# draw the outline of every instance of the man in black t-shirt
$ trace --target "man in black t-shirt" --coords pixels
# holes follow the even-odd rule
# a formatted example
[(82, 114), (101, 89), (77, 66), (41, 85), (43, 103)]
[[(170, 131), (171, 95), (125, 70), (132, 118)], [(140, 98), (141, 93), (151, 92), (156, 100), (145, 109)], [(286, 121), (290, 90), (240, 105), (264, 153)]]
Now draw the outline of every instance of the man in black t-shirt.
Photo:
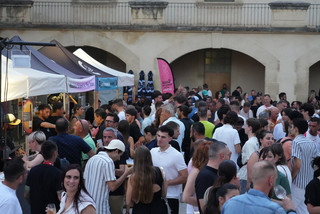
[(220, 163), (225, 160), (229, 160), (230, 159), (231, 153), (226, 143), (220, 141), (216, 141), (210, 145), (209, 154), (209, 159), (207, 164), (199, 173), (196, 179), (195, 184), (195, 189), (197, 200), (198, 205), (200, 213), (203, 213), (204, 207), (204, 196), (205, 192), (209, 187), (213, 185), (218, 176), (217, 174)]
[(144, 137), (142, 135), (139, 127), (136, 122), (136, 118), (137, 112), (134, 107), (131, 107), (126, 109), (125, 114), (126, 119), (130, 125), (130, 135), (133, 139), (135, 144), (138, 143), (138, 145), (143, 145), (143, 144), (145, 141)]
[(56, 128), (55, 124), (52, 124), (46, 121), (48, 118), (50, 114), (50, 106), (46, 104), (42, 104), (38, 106), (39, 116), (34, 116), (33, 119), (33, 132), (38, 130), (44, 132), (44, 135), (45, 133), (47, 139), (52, 135), (50, 131), (50, 128), (54, 129)]
[(30, 187), (30, 197), (31, 213), (45, 214), (46, 206), (51, 203), (54, 203), (58, 211), (60, 202), (57, 196), (61, 194), (62, 186), (61, 188), (60, 177), (61, 171), (54, 166), (53, 165), (58, 155), (57, 148), (56, 144), (50, 141), (47, 141), (42, 144), (41, 153), (44, 157), (44, 161), (43, 163), (32, 168), (27, 179), (26, 185)]
[[(65, 113), (63, 105), (63, 103), (59, 102), (55, 102), (52, 107), (52, 114), (50, 115), (46, 121), (52, 124), (55, 124), (58, 119), (63, 117), (64, 113)], [(56, 136), (57, 134), (56, 130), (54, 128), (50, 128), (51, 136)]]

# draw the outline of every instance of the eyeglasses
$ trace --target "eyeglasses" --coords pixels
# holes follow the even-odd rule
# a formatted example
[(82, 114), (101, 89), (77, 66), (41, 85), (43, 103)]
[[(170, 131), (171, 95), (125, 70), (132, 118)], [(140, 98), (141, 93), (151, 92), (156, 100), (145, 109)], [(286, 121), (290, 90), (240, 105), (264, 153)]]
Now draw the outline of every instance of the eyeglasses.
[(114, 121), (108, 120), (106, 120), (106, 123), (114, 123)]

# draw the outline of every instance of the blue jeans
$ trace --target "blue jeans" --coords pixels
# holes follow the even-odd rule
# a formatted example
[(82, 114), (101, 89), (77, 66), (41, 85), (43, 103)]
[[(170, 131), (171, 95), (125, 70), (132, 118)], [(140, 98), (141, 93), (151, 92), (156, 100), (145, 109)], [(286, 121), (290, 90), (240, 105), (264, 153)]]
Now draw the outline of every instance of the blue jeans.
[(247, 192), (246, 188), (247, 184), (247, 180), (240, 180), (240, 188), (241, 186), (240, 194), (245, 194)]

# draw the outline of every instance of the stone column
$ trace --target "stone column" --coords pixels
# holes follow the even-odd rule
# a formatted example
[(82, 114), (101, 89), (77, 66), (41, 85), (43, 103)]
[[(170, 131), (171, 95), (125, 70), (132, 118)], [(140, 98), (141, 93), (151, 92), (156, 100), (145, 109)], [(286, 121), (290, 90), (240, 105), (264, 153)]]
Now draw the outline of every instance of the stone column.
[(33, 4), (33, 1), (27, 0), (0, 0), (0, 22), (4, 23), (27, 23), (31, 21), (30, 18), (30, 11)]
[(269, 3), (269, 5), (271, 9), (271, 26), (274, 27), (290, 28), (305, 27), (307, 26), (308, 17), (307, 15), (307, 11), (310, 5), (309, 3), (299, 2), (271, 2), (273, 3)]
[(130, 1), (129, 4), (131, 8), (131, 24), (148, 25), (158, 25), (165, 24), (165, 10), (168, 4), (168, 2), (158, 1)]
[(272, 100), (278, 100), (279, 88), (278, 76), (279, 70), (279, 62), (277, 63), (271, 63), (265, 66), (265, 93), (270, 94)]

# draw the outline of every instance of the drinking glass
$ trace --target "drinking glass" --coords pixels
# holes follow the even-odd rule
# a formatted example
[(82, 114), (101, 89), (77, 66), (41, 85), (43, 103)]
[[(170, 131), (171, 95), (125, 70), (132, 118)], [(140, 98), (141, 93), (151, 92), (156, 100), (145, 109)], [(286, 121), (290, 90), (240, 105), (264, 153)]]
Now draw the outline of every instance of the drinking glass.
[(274, 187), (274, 191), (277, 198), (281, 199), (285, 199), (284, 198), (287, 194), (286, 190), (280, 185), (278, 185)]
[(56, 207), (54, 203), (51, 203), (47, 205), (47, 213), (50, 214), (56, 214)]

